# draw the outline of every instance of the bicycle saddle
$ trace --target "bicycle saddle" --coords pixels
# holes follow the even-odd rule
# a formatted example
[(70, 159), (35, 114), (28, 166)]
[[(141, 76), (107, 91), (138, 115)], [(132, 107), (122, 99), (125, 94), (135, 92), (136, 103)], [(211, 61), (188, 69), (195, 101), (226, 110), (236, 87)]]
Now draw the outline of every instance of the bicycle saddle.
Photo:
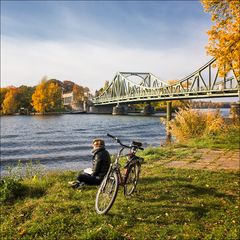
[(142, 143), (140, 142), (132, 141), (132, 145), (134, 146), (141, 147), (142, 145)]

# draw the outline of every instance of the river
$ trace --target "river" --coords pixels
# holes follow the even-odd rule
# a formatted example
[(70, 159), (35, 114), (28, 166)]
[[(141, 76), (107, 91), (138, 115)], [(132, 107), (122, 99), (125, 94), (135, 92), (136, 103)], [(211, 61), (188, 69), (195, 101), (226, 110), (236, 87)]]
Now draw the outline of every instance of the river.
[(4, 172), (7, 166), (15, 164), (20, 160), (24, 162), (31, 160), (34, 162), (39, 161), (47, 170), (66, 169), (79, 169), (91, 166), (91, 143), (94, 138), (102, 138), (106, 141), (106, 146), (110, 153), (116, 153), (118, 145), (105, 135), (108, 133), (118, 136), (124, 143), (128, 144), (133, 140), (142, 142), (145, 147), (149, 145), (156, 146), (165, 140), (165, 130), (164, 125), (160, 123), (159, 117), (133, 116), (120, 116), (104, 115), (82, 114), (69, 114), (67, 115), (35, 116), (7, 116), (1, 117), (1, 172)]
[[(125, 144), (130, 144), (132, 140), (143, 142), (143, 147), (152, 146), (158, 146), (164, 142), (166, 137), (165, 127), (160, 121), (159, 116), (119, 116), (105, 115), (83, 114), (67, 114), (65, 115), (33, 116), (7, 116), (1, 117), (1, 174), (5, 173), (7, 166), (18, 164), (19, 159), (22, 162), (37, 161), (41, 163), (46, 170), (76, 170), (91, 166), (91, 143), (93, 138), (101, 138), (105, 140), (107, 148), (111, 154), (115, 154), (119, 146), (105, 135), (108, 133), (118, 136)], [(222, 115), (226, 115), (225, 110)]]

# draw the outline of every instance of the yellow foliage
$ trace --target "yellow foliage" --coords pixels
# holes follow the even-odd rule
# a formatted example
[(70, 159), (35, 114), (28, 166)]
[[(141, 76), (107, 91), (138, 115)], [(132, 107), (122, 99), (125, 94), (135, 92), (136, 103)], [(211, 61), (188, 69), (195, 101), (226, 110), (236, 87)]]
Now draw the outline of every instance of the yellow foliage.
[(43, 80), (42, 81), (37, 87), (35, 91), (32, 96), (32, 105), (36, 111), (41, 113), (45, 113), (46, 109), (46, 82), (47, 81)]
[(196, 110), (185, 108), (181, 108), (177, 114), (175, 118), (175, 119), (170, 122), (170, 126), (172, 134), (179, 140), (183, 140), (196, 137), (199, 136), (206, 127), (206, 123), (200, 112)]
[(167, 80), (167, 83), (171, 85), (175, 84), (179, 82), (179, 80)]
[(170, 126), (172, 134), (177, 138), (177, 140), (181, 141), (193, 138), (197, 138), (202, 136), (205, 134), (215, 134), (220, 131), (225, 130), (226, 126), (222, 117), (219, 112), (210, 112), (204, 113), (197, 110), (192, 109), (188, 108), (181, 108), (174, 119), (170, 122)]
[(10, 88), (6, 94), (2, 105), (3, 113), (6, 114), (11, 114), (16, 113), (17, 109), (18, 106), (16, 96), (17, 98), (17, 89), (13, 88)]
[(240, 20), (240, 6), (239, 1), (235, 0), (201, 0), (205, 11), (211, 13), (212, 19), (215, 23), (212, 27), (208, 32), (209, 38), (209, 42), (206, 48), (208, 53), (216, 58), (216, 62), (219, 69), (220, 76), (224, 76), (232, 69), (234, 72), (236, 78), (239, 78), (240, 74), (240, 36), (239, 32)]
[(222, 116), (221, 116), (219, 111), (215, 111), (217, 112), (207, 112), (204, 116), (206, 123), (206, 128), (204, 133), (210, 134), (214, 134), (218, 132), (223, 131), (226, 129), (226, 125)]
[(57, 83), (49, 82), (48, 83), (45, 79), (41, 81), (41, 82), (37, 87), (33, 95), (32, 96), (32, 105), (37, 112), (42, 113), (44, 114), (45, 112), (57, 110), (57, 109), (61, 108), (62, 102), (61, 96), (62, 92), (61, 88)]

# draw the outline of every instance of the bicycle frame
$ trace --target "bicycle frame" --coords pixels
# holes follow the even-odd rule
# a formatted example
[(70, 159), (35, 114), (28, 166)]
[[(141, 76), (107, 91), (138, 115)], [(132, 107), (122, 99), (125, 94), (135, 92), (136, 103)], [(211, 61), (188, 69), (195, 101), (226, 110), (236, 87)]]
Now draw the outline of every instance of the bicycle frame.
[[(125, 174), (124, 176), (123, 176), (120, 170), (121, 167), (119, 163), (120, 158), (122, 155), (123, 150), (127, 147), (125, 146), (123, 146), (118, 152), (117, 156), (114, 162), (114, 163), (111, 164), (108, 171), (106, 175), (106, 179), (108, 177), (111, 171), (116, 171), (119, 179), (119, 185), (124, 186), (126, 182)], [(123, 167), (126, 169), (132, 164), (136, 163), (137, 160), (139, 163), (144, 160), (143, 159), (143, 158), (138, 157), (135, 155), (137, 151), (137, 149), (133, 149), (132, 152), (130, 147), (129, 147), (131, 152), (125, 156), (129, 156), (130, 157), (130, 161), (128, 161), (126, 165)]]
[(122, 157), (122, 152), (125, 148), (126, 147), (122, 147), (118, 153), (116, 158), (114, 162), (114, 163), (111, 164), (105, 177), (106, 180), (111, 172), (112, 171), (116, 171), (119, 179), (119, 184), (122, 185), (123, 185), (124, 180), (120, 170), (120, 166), (119, 162), (121, 155)]

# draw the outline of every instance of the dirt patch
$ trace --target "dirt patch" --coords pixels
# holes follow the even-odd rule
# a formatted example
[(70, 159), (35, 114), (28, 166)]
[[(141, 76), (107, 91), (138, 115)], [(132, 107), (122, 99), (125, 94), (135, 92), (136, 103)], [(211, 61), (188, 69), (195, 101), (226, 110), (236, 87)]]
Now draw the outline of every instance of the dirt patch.
[(221, 170), (232, 171), (238, 171), (240, 168), (240, 151), (238, 150), (233, 151), (225, 150), (216, 150), (202, 149), (198, 149), (193, 155), (183, 160), (175, 160), (169, 161), (163, 165), (167, 167), (185, 168), (190, 169), (205, 169), (215, 171)]

